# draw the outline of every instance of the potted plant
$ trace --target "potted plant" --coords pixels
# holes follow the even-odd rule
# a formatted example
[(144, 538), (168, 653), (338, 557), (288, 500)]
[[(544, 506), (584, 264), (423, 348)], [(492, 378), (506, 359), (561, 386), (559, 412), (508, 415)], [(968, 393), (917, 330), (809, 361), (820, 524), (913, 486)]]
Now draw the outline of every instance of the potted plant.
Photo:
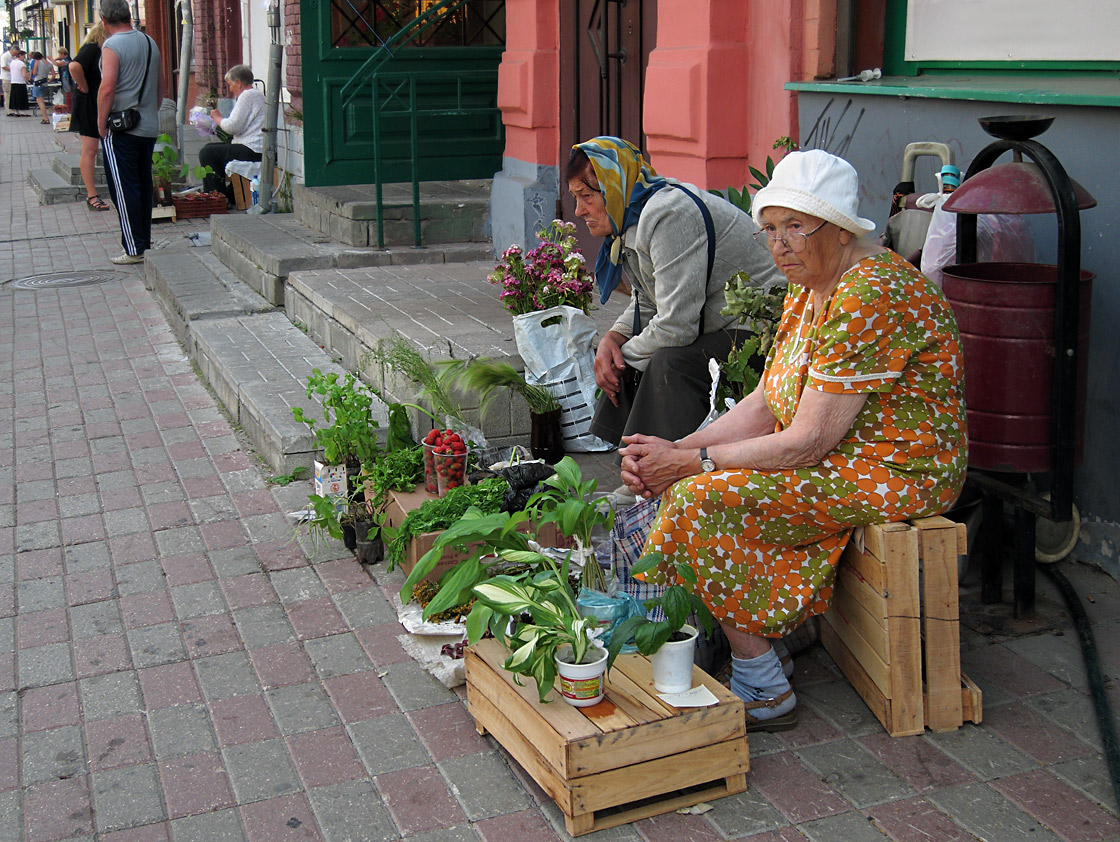
[[(613, 632), (608, 649), (608, 664), (612, 665), (624, 644), (633, 643), (641, 654), (649, 656), (654, 669), (655, 685), (660, 692), (681, 692), (689, 688), (678, 682), (685, 681), (691, 686), (693, 654), (698, 629), (686, 623), (693, 610), (709, 637), (714, 629), (714, 619), (708, 606), (690, 590), (697, 581), (696, 573), (688, 562), (678, 562), (675, 566), (677, 581), (664, 589), (659, 596), (643, 601), (647, 614), (626, 619)], [(631, 575), (642, 575), (665, 563), (664, 557), (659, 551), (642, 557), (631, 567)], [(665, 618), (651, 621), (648, 615), (659, 607)], [(690, 642), (684, 647), (666, 646), (671, 642)], [(662, 676), (683, 676), (666, 680)], [(676, 667), (670, 661), (677, 657)]]
[(581, 615), (568, 578), (568, 558), (558, 566), (551, 558), (532, 551), (502, 550), (499, 554), (505, 561), (529, 565), (528, 571), (514, 575), (498, 575), (472, 587), (475, 601), (466, 621), (469, 644), (476, 643), (487, 630), (512, 650), (502, 667), (514, 674), (515, 683), (519, 675), (531, 676), (536, 684), (540, 701), (545, 703), (559, 676), (561, 696), (569, 703), (581, 707), (596, 704), (603, 696), (608, 653), (589, 636), (599, 621)]
[(152, 167), (153, 183), (157, 192), (157, 203), (163, 206), (172, 205), (172, 186), (175, 181), (185, 179), (188, 174), (197, 179), (201, 179), (213, 172), (210, 166), (197, 166), (192, 168), (187, 164), (180, 164), (178, 153), (175, 148), (173, 138), (165, 133), (158, 136), (152, 157)]
[(355, 549), (356, 538), (350, 513), (352, 505), (365, 491), (356, 481), (362, 464), (373, 464), (382, 450), (378, 422), (373, 416), (374, 401), (379, 399), (377, 392), (350, 373), (343, 376), (335, 372), (325, 373), (316, 368), (308, 378), (308, 398), (318, 398), (322, 408), (322, 423), (299, 406), (292, 408), (294, 418), (308, 426), (322, 451), (324, 466), (342, 466), (347, 477), (341, 501), (334, 495), (328, 497), (340, 508), (339, 529), (341, 536), (337, 535), (321, 497), (328, 496), (319, 493), (310, 496), (311, 504), (322, 529), (333, 537), (342, 537), (348, 548)]
[(603, 568), (597, 563), (591, 538), (597, 528), (609, 531), (614, 526), (614, 511), (605, 499), (592, 500), (597, 485), (596, 479), (583, 480), (579, 466), (569, 455), (555, 465), (555, 473), (542, 481), (542, 489), (530, 498), (527, 509), (537, 524), (555, 523), (561, 532), (576, 542), (575, 554), (582, 564), (581, 585), (606, 593), (609, 587)]
[(452, 360), (441, 363), (440, 379), (479, 396), (480, 412), (484, 412), (499, 390), (507, 389), (521, 396), (529, 406), (531, 419), (531, 451), (533, 456), (553, 465), (565, 455), (560, 425), (561, 407), (548, 388), (530, 383), (508, 363), (486, 358), (476, 358), (468, 361)]

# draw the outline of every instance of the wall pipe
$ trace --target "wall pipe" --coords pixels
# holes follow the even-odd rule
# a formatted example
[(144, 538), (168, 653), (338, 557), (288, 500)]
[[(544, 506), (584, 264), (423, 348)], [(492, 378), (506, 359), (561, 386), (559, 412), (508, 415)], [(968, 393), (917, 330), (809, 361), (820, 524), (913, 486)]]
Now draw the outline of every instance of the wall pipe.
[(282, 63), (282, 48), (280, 32), (280, 13), (278, 0), (273, 0), (268, 9), (266, 19), (271, 32), (266, 100), (265, 123), (263, 134), (261, 169), (259, 181), (259, 199), (257, 208), (251, 209), (259, 213), (267, 213), (272, 211), (274, 202), (274, 187), (273, 178), (277, 160), (277, 135)]
[(178, 0), (176, 5), (180, 10), (182, 25), (180, 49), (178, 86), (176, 102), (176, 117), (177, 147), (182, 156), (184, 140), (184, 126), (187, 121), (187, 102), (189, 83), (189, 75), (193, 45), (193, 14), (190, 0)]

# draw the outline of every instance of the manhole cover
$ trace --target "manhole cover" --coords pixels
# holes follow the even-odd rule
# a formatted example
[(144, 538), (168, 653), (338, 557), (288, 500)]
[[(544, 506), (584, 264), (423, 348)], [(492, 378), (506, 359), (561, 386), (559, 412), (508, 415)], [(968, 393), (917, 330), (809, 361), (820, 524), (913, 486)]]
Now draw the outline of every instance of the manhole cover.
[(61, 287), (73, 287), (122, 280), (122, 273), (111, 271), (96, 271), (81, 273), (67, 272), (45, 273), (14, 279), (8, 283), (11, 289), (30, 290), (51, 289)]

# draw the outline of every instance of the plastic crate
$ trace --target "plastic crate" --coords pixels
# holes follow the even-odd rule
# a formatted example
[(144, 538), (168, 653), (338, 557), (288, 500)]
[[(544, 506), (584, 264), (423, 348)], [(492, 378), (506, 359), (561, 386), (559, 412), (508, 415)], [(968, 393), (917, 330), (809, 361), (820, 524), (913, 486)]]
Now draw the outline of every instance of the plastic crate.
[(173, 197), (173, 202), (176, 212), (176, 219), (198, 218), (207, 217), (214, 214), (225, 214), (227, 210), (227, 197), (221, 193), (200, 193), (189, 196)]

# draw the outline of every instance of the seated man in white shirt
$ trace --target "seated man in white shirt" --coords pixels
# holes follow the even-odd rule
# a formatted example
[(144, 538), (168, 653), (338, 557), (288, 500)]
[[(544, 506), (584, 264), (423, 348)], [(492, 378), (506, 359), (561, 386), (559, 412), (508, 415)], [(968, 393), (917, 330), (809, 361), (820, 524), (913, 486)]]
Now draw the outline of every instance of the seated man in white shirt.
[(216, 125), (233, 137), (230, 143), (217, 142), (208, 144), (201, 149), (199, 155), (200, 164), (211, 168), (212, 172), (203, 179), (204, 190), (224, 192), (232, 203), (233, 198), (232, 189), (226, 185), (225, 167), (228, 162), (237, 160), (253, 162), (260, 162), (262, 155), (263, 136), (262, 132), (265, 118), (265, 101), (263, 95), (253, 87), (254, 77), (251, 68), (246, 65), (236, 65), (229, 70), (224, 77), (230, 91), (236, 100), (230, 115), (224, 118), (216, 108), (210, 113)]

